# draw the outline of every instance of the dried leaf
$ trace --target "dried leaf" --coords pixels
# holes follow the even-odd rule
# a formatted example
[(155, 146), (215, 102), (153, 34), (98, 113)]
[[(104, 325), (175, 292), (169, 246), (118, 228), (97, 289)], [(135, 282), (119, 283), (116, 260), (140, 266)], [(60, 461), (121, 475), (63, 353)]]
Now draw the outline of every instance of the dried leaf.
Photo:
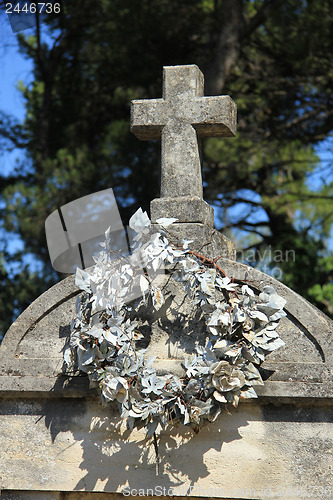
[(160, 289), (158, 288), (153, 287), (151, 291), (153, 305), (157, 311), (158, 310), (159, 310), (164, 303), (164, 298), (162, 293)]
[(151, 224), (151, 222), (146, 212), (143, 212), (141, 208), (140, 207), (130, 219), (129, 222), (129, 227), (137, 233), (142, 233), (147, 234), (149, 231)]
[(241, 396), (239, 396), (243, 399), (256, 398), (258, 397), (253, 387), (249, 387), (248, 389), (244, 390), (241, 391)]
[(156, 219), (156, 223), (164, 227), (167, 227), (177, 221), (178, 221), (178, 218), (169, 218), (161, 217), (163, 218)]
[(222, 403), (227, 403), (227, 400), (224, 395), (219, 392), (215, 390), (213, 393), (213, 397), (218, 401)]
[(76, 269), (75, 282), (76, 286), (82, 290), (86, 291), (86, 292), (90, 293), (91, 291), (90, 283), (91, 275), (85, 271), (79, 268)]
[(72, 360), (72, 349), (69, 347), (67, 347), (64, 351), (64, 361), (67, 365), (68, 367), (71, 364)]
[(255, 297), (253, 296), (255, 295), (252, 289), (247, 286), (249, 285), (243, 285), (241, 290), (243, 295), (247, 294), (248, 295), (251, 297)]
[(253, 318), (260, 319), (258, 320), (268, 322), (268, 319), (266, 315), (262, 312), (257, 310), (254, 310), (249, 312), (250, 317)]
[(145, 292), (149, 289), (149, 281), (142, 275), (140, 276), (140, 280), (139, 282), (141, 291), (144, 296)]

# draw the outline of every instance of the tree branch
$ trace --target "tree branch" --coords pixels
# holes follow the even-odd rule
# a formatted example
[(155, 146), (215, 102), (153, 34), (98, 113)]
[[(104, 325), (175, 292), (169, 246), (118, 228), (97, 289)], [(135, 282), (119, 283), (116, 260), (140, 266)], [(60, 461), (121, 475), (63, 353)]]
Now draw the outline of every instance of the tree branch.
[(242, 32), (241, 38), (247, 38), (253, 32), (265, 21), (272, 10), (278, 8), (280, 4), (282, 4), (284, 0), (264, 0), (264, 1), (261, 7), (252, 18), (246, 20), (246, 23)]
[(212, 58), (205, 71), (206, 77), (206, 93), (209, 95), (218, 95), (222, 93), (225, 83), (229, 76), (239, 56), (240, 52), (241, 41), (249, 37), (267, 18), (271, 11), (279, 7), (283, 0), (264, 0), (262, 6), (250, 20), (246, 20), (244, 12), (244, 2), (241, 0), (224, 0), (221, 7), (223, 10), (223, 17), (220, 31)]
[(240, 47), (240, 33), (243, 22), (243, 4), (242, 0), (225, 0), (222, 5), (223, 11), (223, 18), (220, 32), (217, 41), (213, 56), (205, 72), (206, 76), (206, 93), (209, 95), (216, 95), (221, 94), (226, 81), (239, 55)]

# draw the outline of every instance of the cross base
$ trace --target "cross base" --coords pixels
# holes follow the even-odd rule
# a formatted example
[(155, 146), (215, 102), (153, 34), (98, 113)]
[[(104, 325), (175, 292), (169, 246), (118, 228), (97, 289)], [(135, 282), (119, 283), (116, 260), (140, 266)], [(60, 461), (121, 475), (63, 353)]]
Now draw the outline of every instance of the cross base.
[[(167, 237), (170, 243), (176, 246), (180, 245), (182, 239), (192, 240), (194, 241), (188, 245), (191, 250), (212, 260), (217, 257), (222, 257), (231, 260), (236, 260), (236, 251), (234, 243), (225, 236), (213, 228), (210, 228), (202, 224), (194, 223), (175, 223), (167, 227)], [(156, 223), (152, 225), (157, 231), (159, 227)]]
[(196, 196), (180, 196), (178, 197), (169, 197), (157, 198), (153, 200), (150, 205), (151, 217), (152, 222), (155, 223), (157, 218), (166, 217), (173, 217), (178, 218), (178, 222), (183, 223), (199, 223), (204, 224), (209, 228), (214, 228), (214, 212), (212, 207), (201, 198)]

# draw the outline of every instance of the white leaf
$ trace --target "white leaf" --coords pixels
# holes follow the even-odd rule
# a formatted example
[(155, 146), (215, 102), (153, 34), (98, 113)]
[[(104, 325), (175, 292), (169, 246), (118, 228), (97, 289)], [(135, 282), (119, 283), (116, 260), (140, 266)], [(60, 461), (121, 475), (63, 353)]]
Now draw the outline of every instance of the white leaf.
[(185, 409), (184, 418), (184, 425), (188, 425), (186, 424), (190, 423), (190, 419), (189, 414), (187, 409)]
[(281, 338), (277, 338), (271, 342), (266, 343), (263, 347), (265, 350), (272, 351), (277, 349), (285, 345), (285, 343)]
[(76, 286), (82, 290), (83, 290), (89, 293), (91, 292), (90, 283), (91, 275), (85, 271), (79, 268), (76, 269), (75, 282)]
[(242, 322), (246, 320), (246, 315), (244, 311), (238, 308), (237, 304), (235, 304), (233, 311), (233, 321), (236, 322)]
[(214, 398), (218, 401), (223, 403), (227, 403), (227, 400), (222, 394), (215, 390), (213, 394)]
[(279, 336), (278, 332), (277, 332), (274, 330), (269, 330), (266, 328), (265, 327), (264, 334), (265, 334), (267, 338), (271, 339), (278, 338)]
[(222, 340), (218, 340), (214, 345), (214, 350), (215, 348), (222, 349), (229, 348), (229, 346), (234, 345), (229, 340), (225, 339), (220, 339)]
[(268, 318), (267, 317), (263, 312), (256, 310), (252, 311), (250, 311), (249, 314), (251, 318), (256, 318), (262, 321), (268, 322)]
[(287, 300), (277, 294), (274, 294), (270, 296), (269, 304), (274, 308), (277, 309), (283, 309), (283, 308), (286, 304)]
[(242, 288), (242, 294), (244, 295), (246, 294), (253, 297), (254, 295), (254, 294), (253, 290), (246, 285), (243, 285)]
[(210, 317), (209, 321), (207, 324), (207, 326), (217, 326), (219, 323), (219, 319), (221, 312), (221, 310), (220, 309), (216, 309), (212, 314)]
[(234, 357), (238, 357), (241, 352), (242, 348), (243, 347), (237, 347), (237, 345), (234, 345), (232, 348), (224, 352), (225, 355), (227, 356)]
[(103, 335), (106, 340), (112, 344), (112, 345), (117, 346), (118, 341), (118, 337), (112, 333), (108, 330), (107, 330), (103, 332)]
[(141, 274), (139, 283), (142, 294), (144, 295), (146, 291), (147, 291), (149, 287), (149, 283), (147, 279), (142, 275)]
[(218, 336), (219, 335), (219, 331), (215, 328), (212, 326), (208, 326), (207, 324), (209, 332), (214, 336)]
[(92, 336), (96, 338), (100, 338), (104, 333), (104, 331), (102, 327), (101, 323), (98, 324), (93, 326), (87, 333)]
[(216, 281), (220, 287), (221, 288), (225, 289), (228, 291), (234, 291), (235, 289), (238, 285), (235, 283), (231, 283), (231, 281), (229, 277), (219, 278), (219, 276), (216, 280)]
[(277, 329), (275, 328), (280, 324), (277, 322), (273, 322), (266, 326), (265, 330), (269, 330), (269, 331)]
[(149, 231), (151, 224), (151, 222), (146, 212), (143, 212), (141, 208), (140, 207), (130, 219), (129, 222), (129, 227), (138, 233), (143, 232), (141, 233), (147, 234)]
[(160, 266), (160, 258), (158, 257), (152, 260), (152, 266), (154, 271), (156, 271)]
[(214, 284), (210, 276), (203, 276), (201, 280), (200, 281), (202, 291), (206, 294), (211, 296), (214, 294), (215, 290)]
[(92, 364), (96, 356), (96, 352), (95, 349), (89, 347), (85, 350), (79, 350), (78, 353), (79, 368), (82, 369), (82, 366)]
[(222, 312), (221, 309), (216, 309), (212, 314), (207, 325), (208, 326), (216, 326), (221, 323), (227, 326), (230, 324), (230, 314), (227, 312)]
[(285, 311), (284, 310), (280, 310), (270, 316), (269, 319), (271, 321), (277, 321), (281, 318), (286, 316), (287, 315)]
[(65, 349), (64, 354), (64, 361), (67, 365), (68, 367), (71, 363), (71, 359), (72, 351), (70, 347), (69, 347)]
[(221, 323), (227, 326), (231, 323), (231, 318), (229, 313), (228, 312), (224, 312), (224, 313), (220, 315), (219, 319)]
[(247, 399), (250, 398), (256, 398), (258, 397), (253, 387), (250, 387), (246, 390), (241, 391), (241, 398)]
[(184, 250), (185, 249), (189, 248), (189, 244), (193, 242), (195, 240), (190, 240), (185, 239), (183, 240), (182, 241)]
[(180, 219), (176, 218), (169, 218), (161, 217), (163, 218), (156, 219), (156, 223), (164, 227), (167, 227)]
[(234, 357), (238, 356), (242, 348), (235, 344), (225, 339), (223, 339), (216, 342), (213, 349), (215, 354), (216, 353), (218, 357), (221, 357), (225, 355), (229, 356)]

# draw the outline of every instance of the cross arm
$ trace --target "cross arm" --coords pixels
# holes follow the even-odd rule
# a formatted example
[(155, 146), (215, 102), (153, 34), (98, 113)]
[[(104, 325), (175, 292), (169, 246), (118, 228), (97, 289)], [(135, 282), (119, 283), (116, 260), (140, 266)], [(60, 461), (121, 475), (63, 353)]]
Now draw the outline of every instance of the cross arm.
[(166, 104), (164, 99), (152, 99), (148, 100), (133, 100), (131, 104), (131, 130), (139, 140), (147, 140), (160, 139), (163, 127), (166, 123)]
[(199, 136), (204, 137), (216, 137), (221, 136), (228, 137), (232, 137), (236, 135), (237, 115), (237, 107), (233, 100), (228, 96), (209, 96), (209, 97), (196, 98), (196, 105), (191, 112), (191, 123), (196, 130)]

